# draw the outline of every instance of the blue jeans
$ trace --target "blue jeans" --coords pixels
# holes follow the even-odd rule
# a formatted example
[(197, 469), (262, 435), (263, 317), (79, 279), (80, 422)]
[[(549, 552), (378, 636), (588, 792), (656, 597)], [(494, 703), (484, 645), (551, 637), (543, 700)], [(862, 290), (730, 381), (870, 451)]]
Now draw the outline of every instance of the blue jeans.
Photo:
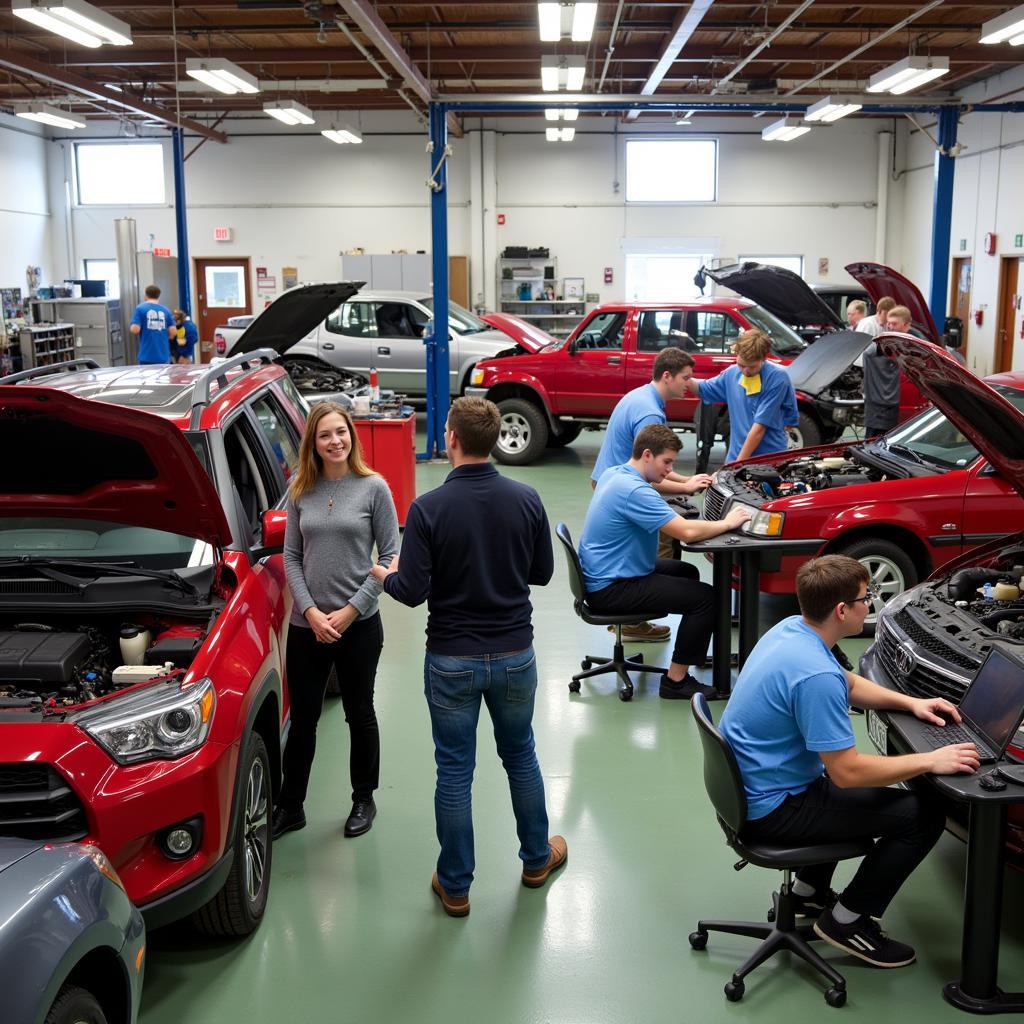
[(519, 856), (527, 870), (543, 869), (549, 858), (548, 825), (543, 782), (536, 757), (532, 720), (537, 682), (536, 659), (532, 647), (517, 652), (459, 657), (426, 652), (424, 673), (425, 693), (431, 718), (437, 773), (435, 796), (436, 830), (441, 849), (437, 865), (438, 880), (450, 897), (468, 895), (475, 865), (471, 794), (476, 756), (477, 726), (482, 698), (491, 716), (497, 751), (507, 774), (520, 845)]

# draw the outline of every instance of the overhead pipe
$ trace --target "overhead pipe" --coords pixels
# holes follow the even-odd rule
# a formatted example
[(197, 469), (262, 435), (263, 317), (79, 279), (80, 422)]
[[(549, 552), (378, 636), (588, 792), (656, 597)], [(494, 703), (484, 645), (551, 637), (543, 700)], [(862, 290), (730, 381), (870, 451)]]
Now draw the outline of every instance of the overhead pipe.
[(602, 91), (615, 47), (614, 46), (619, 23), (624, 9), (625, 0), (619, 0), (612, 24), (608, 45), (606, 49), (605, 59), (600, 78), (595, 91), (599, 93)]

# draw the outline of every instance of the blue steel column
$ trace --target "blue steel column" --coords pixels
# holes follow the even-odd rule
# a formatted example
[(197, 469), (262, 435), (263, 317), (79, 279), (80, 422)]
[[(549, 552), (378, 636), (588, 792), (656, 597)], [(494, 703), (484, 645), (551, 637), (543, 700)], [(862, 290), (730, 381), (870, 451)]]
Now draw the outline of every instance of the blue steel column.
[(929, 297), (929, 308), (937, 329), (941, 332), (946, 314), (948, 295), (948, 285), (955, 160), (951, 152), (956, 143), (959, 107), (948, 106), (938, 109), (938, 136), (939, 148), (935, 157), (934, 191), (933, 198), (933, 225), (931, 247), (931, 275)]
[(173, 165), (174, 177), (176, 234), (178, 261), (179, 308), (191, 315), (190, 276), (186, 214), (183, 129), (175, 127), (172, 132)]
[(441, 457), (445, 451), (444, 428), (449, 406), (449, 317), (447, 194), (447, 164), (443, 153), (447, 144), (447, 107), (442, 104), (431, 104), (429, 110), (429, 138), (433, 145), (428, 157), (431, 175), (436, 185), (431, 192), (431, 238), (433, 293), (433, 339), (425, 339), (428, 344), (427, 386), (427, 433), (426, 458)]

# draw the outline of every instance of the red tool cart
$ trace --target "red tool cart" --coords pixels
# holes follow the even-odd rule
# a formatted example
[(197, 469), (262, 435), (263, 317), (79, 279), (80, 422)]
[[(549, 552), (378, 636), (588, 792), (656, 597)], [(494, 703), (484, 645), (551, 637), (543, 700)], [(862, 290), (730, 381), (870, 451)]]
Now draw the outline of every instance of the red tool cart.
[(415, 413), (400, 417), (384, 417), (354, 418), (356, 428), (367, 463), (384, 477), (390, 487), (397, 510), (399, 526), (404, 528), (409, 507), (415, 496)]

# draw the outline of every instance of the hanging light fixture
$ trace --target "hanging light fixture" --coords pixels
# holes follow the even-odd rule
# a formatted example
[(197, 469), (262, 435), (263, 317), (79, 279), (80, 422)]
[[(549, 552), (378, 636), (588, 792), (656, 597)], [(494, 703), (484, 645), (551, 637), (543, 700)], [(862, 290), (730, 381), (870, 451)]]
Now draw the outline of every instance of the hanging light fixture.
[(811, 130), (810, 126), (805, 125), (794, 119), (787, 116), (774, 122), (762, 131), (762, 140), (770, 142), (786, 142), (791, 141), (805, 134)]
[(545, 118), (549, 121), (574, 121), (578, 119), (579, 113), (578, 108), (545, 108)]
[(574, 139), (575, 128), (571, 127), (560, 128), (552, 127), (548, 127), (545, 133), (547, 142), (570, 142)]
[(345, 123), (332, 123), (329, 129), (321, 130), (322, 135), (331, 141), (338, 144), (361, 144), (363, 140), (361, 133), (351, 126)]
[(561, 87), (570, 91), (581, 91), (585, 79), (586, 61), (584, 57), (555, 56), (546, 56), (542, 58), (541, 71), (541, 82), (543, 91), (558, 91)]
[(124, 46), (132, 44), (131, 28), (128, 24), (83, 0), (12, 0), (12, 13), (23, 20), (85, 46), (96, 48), (104, 44)]
[(994, 44), (1006, 42), (1016, 46), (1024, 44), (1024, 6), (1020, 6), (985, 22), (982, 27), (982, 34), (979, 42), (983, 44)]
[(310, 125), (315, 123), (315, 119), (310, 109), (294, 100), (279, 100), (264, 104), (263, 108), (264, 112), (285, 124), (291, 126), (300, 125)]
[(829, 123), (862, 109), (863, 105), (857, 97), (839, 96), (826, 96), (808, 108), (804, 116), (804, 120)]
[(919, 87), (949, 72), (949, 59), (942, 57), (908, 57), (870, 76), (867, 91), (871, 93), (888, 92), (896, 95), (900, 95)]
[(44, 103), (32, 103), (18, 109), (14, 112), (19, 117), (56, 127), (70, 129), (87, 128), (85, 119)]
[(594, 2), (560, 3), (538, 2), (538, 20), (540, 40), (544, 42), (557, 42), (567, 35), (575, 42), (588, 42), (592, 37), (595, 24), (598, 4)]
[(257, 78), (236, 64), (224, 58), (203, 57), (201, 58), (187, 58), (186, 63), (186, 72), (189, 76), (218, 91), (228, 95), (239, 93), (254, 94), (260, 91)]

